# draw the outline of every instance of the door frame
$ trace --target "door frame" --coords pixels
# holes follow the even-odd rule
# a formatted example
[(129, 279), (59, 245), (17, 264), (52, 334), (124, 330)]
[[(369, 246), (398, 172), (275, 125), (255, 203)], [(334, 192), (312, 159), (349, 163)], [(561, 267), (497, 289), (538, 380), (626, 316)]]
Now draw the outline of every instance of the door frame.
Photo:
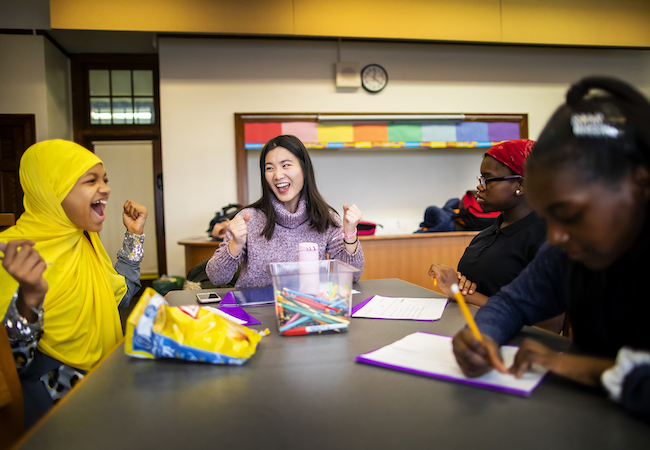
[[(136, 54), (72, 54), (71, 59), (71, 73), (74, 141), (93, 152), (92, 141), (131, 140), (146, 140), (152, 142), (153, 154), (154, 178), (156, 185), (154, 190), (156, 233), (159, 275), (167, 273), (167, 263), (164, 218), (164, 201), (162, 163), (162, 150), (160, 126), (159, 65), (157, 54), (140, 55)], [(94, 69), (106, 69), (110, 70), (123, 69), (130, 70), (143, 69), (152, 70), (154, 78), (154, 123), (147, 125), (90, 125), (89, 88), (88, 71)]]

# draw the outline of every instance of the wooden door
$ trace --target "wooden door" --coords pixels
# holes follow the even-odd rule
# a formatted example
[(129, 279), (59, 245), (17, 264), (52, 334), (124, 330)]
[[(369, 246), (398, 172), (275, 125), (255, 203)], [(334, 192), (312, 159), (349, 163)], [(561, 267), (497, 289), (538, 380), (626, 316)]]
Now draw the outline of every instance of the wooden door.
[(35, 142), (35, 115), (14, 115), (0, 114), (0, 212), (12, 212), (17, 219), (24, 211), (23, 204), (23, 192), (20, 185), (19, 176), (19, 169), (20, 159), (25, 150)]

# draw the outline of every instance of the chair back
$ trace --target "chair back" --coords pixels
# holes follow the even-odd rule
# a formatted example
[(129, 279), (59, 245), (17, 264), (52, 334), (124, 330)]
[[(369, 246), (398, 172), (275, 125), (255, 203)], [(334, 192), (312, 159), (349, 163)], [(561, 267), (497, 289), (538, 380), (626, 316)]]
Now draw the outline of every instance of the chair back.
[(22, 390), (9, 340), (5, 327), (0, 324), (0, 436), (4, 437), (0, 441), (0, 450), (9, 449), (17, 442), (24, 432), (24, 410)]
[(0, 213), (0, 231), (2, 231), (14, 225), (15, 225), (15, 217), (14, 213)]

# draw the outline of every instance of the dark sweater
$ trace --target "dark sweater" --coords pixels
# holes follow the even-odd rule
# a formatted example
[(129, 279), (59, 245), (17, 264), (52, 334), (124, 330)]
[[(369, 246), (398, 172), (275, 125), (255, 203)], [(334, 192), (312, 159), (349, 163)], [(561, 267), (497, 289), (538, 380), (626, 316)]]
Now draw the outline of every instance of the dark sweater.
[[(487, 304), (477, 312), (476, 321), (481, 332), (490, 336), (500, 344), (504, 343), (525, 325), (531, 325), (568, 311), (574, 333), (575, 344), (583, 352), (597, 356), (614, 358), (618, 350), (624, 346), (640, 350), (650, 351), (650, 328), (646, 325), (650, 314), (650, 303), (641, 282), (647, 275), (650, 263), (647, 257), (648, 245), (637, 246), (605, 270), (593, 272), (580, 263), (572, 261), (557, 248), (544, 244), (533, 261), (514, 281), (488, 300)], [(650, 420), (650, 371), (639, 368), (628, 375), (624, 384), (622, 402), (625, 408)]]
[(500, 228), (503, 222), (503, 215), (498, 216), (494, 223), (474, 237), (470, 244), (466, 249), (458, 265), (458, 270), (470, 280), (478, 285), (476, 291), (489, 297), (497, 293), (501, 287), (506, 285), (513, 281), (526, 266), (532, 261), (540, 247), (545, 242), (546, 228), (544, 222), (533, 212), (505, 228)]

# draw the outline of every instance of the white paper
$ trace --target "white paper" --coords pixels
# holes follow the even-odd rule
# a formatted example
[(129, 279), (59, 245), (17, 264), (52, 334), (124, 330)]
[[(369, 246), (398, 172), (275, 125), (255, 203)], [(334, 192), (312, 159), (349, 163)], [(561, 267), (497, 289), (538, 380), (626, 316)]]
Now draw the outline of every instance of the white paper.
[[(525, 373), (520, 380), (509, 374), (502, 374), (494, 370), (477, 378), (469, 378), (464, 375), (459, 367), (453, 354), (451, 337), (421, 332), (416, 332), (375, 351), (359, 355), (358, 360), (362, 362), (377, 363), (390, 366), (389, 368), (414, 372), (425, 375), (460, 381), (471, 384), (499, 389), (521, 395), (528, 395), (538, 385), (545, 374), (545, 370), (537, 366)], [(511, 367), (518, 347), (514, 346), (502, 346), (501, 351), (506, 367)]]
[(378, 296), (376, 295), (366, 304), (354, 313), (351, 317), (360, 318), (394, 319), (409, 320), (419, 320), (434, 321), (440, 319), (448, 302), (448, 298), (402, 298)]
[(202, 306), (205, 308), (229, 320), (238, 324), (242, 325), (246, 323), (246, 321), (233, 316), (222, 310), (211, 306)]

